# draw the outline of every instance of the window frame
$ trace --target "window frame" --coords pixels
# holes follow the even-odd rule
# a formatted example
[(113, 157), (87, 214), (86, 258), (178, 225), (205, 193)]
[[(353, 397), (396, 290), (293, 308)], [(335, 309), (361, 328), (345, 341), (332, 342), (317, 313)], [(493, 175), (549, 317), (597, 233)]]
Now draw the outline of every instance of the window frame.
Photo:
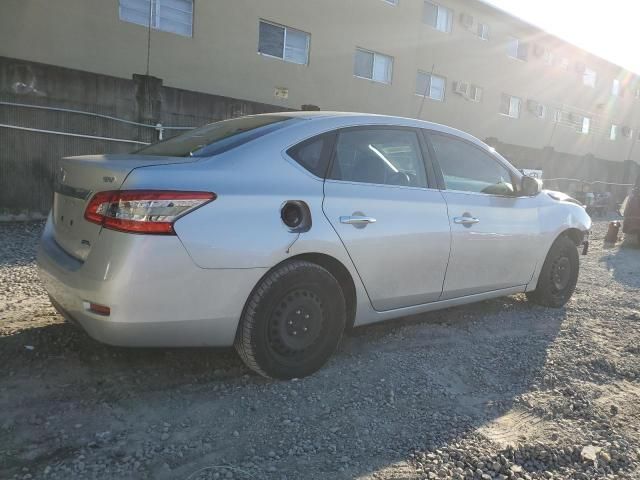
[[(520, 198), (520, 182), (521, 176), (513, 166), (508, 162), (495, 154), (497, 152), (484, 150), (476, 144), (462, 137), (431, 129), (421, 129), (427, 145), (438, 185), (438, 190), (469, 195), (478, 195), (501, 198), (510, 198), (515, 199)], [(510, 176), (513, 189), (513, 195), (503, 195), (491, 193), (476, 192), (461, 190), (447, 189), (443, 172), (431, 140), (431, 135), (437, 135), (463, 142), (488, 156), (495, 161), (501, 166), (506, 169)]]
[[(582, 74), (582, 85), (591, 88), (597, 88), (597, 81), (598, 75), (597, 71), (589, 67), (585, 66), (584, 72)], [(591, 81), (591, 77), (593, 80)]]
[[(269, 58), (277, 59), (287, 63), (290, 63), (296, 65), (309, 66), (310, 61), (311, 33), (293, 27), (289, 27), (263, 18), (259, 18), (258, 23), (258, 41), (257, 54)], [(282, 57), (260, 52), (260, 24), (262, 23), (284, 29), (283, 44)], [(287, 30), (293, 30), (302, 33), (306, 35), (306, 62), (304, 63), (295, 62), (287, 59), (286, 57), (287, 43), (286, 44), (287, 36)]]
[[(488, 24), (482, 22), (478, 22), (476, 33), (477, 37), (484, 41), (489, 41), (489, 33), (490, 29)], [(480, 30), (481, 28), (482, 26), (482, 30)]]
[[(194, 38), (194, 32), (195, 6), (195, 0), (185, 0), (190, 2), (191, 6), (191, 12), (180, 11), (184, 13), (190, 13), (190, 30), (189, 34), (180, 33), (172, 30), (168, 30), (160, 27), (160, 23), (162, 4), (161, 0), (149, 0), (152, 12), (151, 18), (152, 17), (151, 25), (149, 25), (149, 18), (143, 23), (123, 18), (122, 11), (123, 6), (122, 4), (122, 0), (118, 0), (118, 19), (123, 22), (141, 26), (145, 28), (172, 34), (188, 38)], [(171, 7), (166, 7), (176, 10), (178, 9)]]
[[(509, 97), (509, 112), (507, 113), (503, 113), (500, 109), (498, 113), (503, 116), (506, 117), (514, 119), (520, 119), (522, 111), (522, 98), (510, 94), (504, 93), (500, 95)], [(511, 108), (513, 99), (517, 99), (518, 101), (518, 111), (516, 116), (512, 115), (511, 114)], [(502, 98), (501, 96), (501, 100), (502, 102)]]
[[(484, 93), (484, 88), (474, 84), (470, 84), (470, 92), (472, 88), (476, 90), (475, 91), (476, 95), (473, 97), (469, 94), (467, 98), (472, 102), (477, 103), (481, 103)], [(478, 92), (481, 94), (477, 96)]]
[[(389, 124), (372, 124), (368, 125), (347, 126), (338, 128), (330, 131), (335, 134), (333, 144), (333, 148), (324, 179), (325, 182), (336, 182), (349, 184), (357, 186), (364, 186), (373, 187), (430, 190), (439, 189), (438, 185), (437, 176), (432, 161), (431, 152), (422, 133), (420, 128), (408, 126)], [(348, 180), (334, 179), (329, 176), (335, 162), (340, 133), (359, 130), (391, 130), (410, 131), (415, 133), (418, 142), (419, 148), (418, 152), (421, 157), (426, 180), (426, 186), (410, 186), (359, 182)]]
[[(423, 3), (422, 23), (440, 32), (450, 34), (453, 29), (454, 10), (450, 8), (430, 0), (424, 0)], [(430, 4), (436, 8), (436, 18), (435, 25), (433, 25), (424, 21), (424, 9), (427, 3)], [(448, 12), (447, 26), (447, 30), (442, 30), (438, 28), (438, 19), (440, 15), (441, 10)]]
[[(508, 36), (507, 53), (507, 57), (511, 59), (517, 60), (523, 62), (527, 62), (529, 58), (529, 50), (528, 43), (521, 41), (520, 38), (513, 36)], [(516, 42), (515, 56), (512, 55), (511, 48), (513, 42)], [(521, 48), (523, 48), (527, 51), (524, 51), (524, 56), (520, 56), (521, 54)]]
[[(392, 85), (393, 82), (394, 58), (393, 56), (356, 46), (354, 57), (354, 67), (353, 76), (356, 78), (367, 80), (385, 85)], [(373, 55), (371, 77), (364, 77), (355, 73), (355, 57), (358, 52), (368, 53)], [(374, 78), (376, 56), (380, 56), (388, 58), (391, 60), (390, 63), (389, 81), (378, 80)]]
[[(415, 95), (421, 98), (427, 98), (436, 101), (440, 102), (444, 102), (446, 98), (447, 86), (447, 78), (433, 73), (429, 73), (422, 70), (418, 70), (416, 76), (416, 82)], [(431, 78), (436, 77), (443, 80), (442, 98), (433, 97), (431, 96), (432, 84)], [(418, 92), (418, 76), (422, 74), (428, 76), (428, 81), (429, 91), (427, 95)]]
[(609, 138), (610, 141), (616, 141), (618, 138), (618, 133), (619, 125), (612, 123), (610, 127)]

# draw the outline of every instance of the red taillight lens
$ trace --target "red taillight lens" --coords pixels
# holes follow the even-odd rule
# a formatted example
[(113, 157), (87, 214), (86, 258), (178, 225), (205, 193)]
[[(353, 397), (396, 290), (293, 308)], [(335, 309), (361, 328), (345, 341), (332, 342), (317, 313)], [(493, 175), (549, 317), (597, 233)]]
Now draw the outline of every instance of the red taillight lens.
[(106, 228), (126, 232), (153, 234), (175, 234), (173, 224), (178, 218), (211, 201), (215, 200), (216, 194), (208, 192), (162, 191), (148, 190), (115, 191), (99, 192), (92, 197), (85, 211), (85, 219), (90, 222), (99, 224)]

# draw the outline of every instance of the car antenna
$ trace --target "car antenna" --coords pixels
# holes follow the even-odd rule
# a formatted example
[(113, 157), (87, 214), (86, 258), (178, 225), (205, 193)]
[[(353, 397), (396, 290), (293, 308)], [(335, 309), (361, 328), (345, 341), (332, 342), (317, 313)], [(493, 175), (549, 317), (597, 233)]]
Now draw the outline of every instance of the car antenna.
[(423, 93), (422, 99), (417, 116), (416, 118), (420, 120), (422, 113), (427, 93), (427, 92), (430, 88), (431, 79), (433, 75), (434, 67), (435, 69), (435, 64), (432, 64), (431, 73), (430, 71), (428, 82), (426, 82), (425, 90)]

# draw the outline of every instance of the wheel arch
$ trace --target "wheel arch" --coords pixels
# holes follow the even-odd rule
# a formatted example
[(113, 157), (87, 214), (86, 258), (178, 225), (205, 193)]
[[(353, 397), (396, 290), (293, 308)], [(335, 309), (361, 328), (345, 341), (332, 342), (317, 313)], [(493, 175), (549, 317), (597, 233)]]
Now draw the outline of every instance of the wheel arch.
[(354, 326), (357, 304), (357, 297), (355, 284), (352, 275), (343, 263), (334, 257), (323, 253), (307, 252), (290, 257), (280, 262), (267, 271), (258, 281), (247, 298), (243, 312), (254, 291), (269, 274), (275, 269), (286, 263), (297, 260), (301, 260), (316, 264), (325, 269), (335, 277), (339, 284), (345, 297), (347, 318), (346, 319), (346, 329), (350, 329)]
[(584, 239), (584, 232), (577, 228), (572, 227), (564, 230), (558, 235), (554, 241), (558, 238), (564, 235), (571, 239), (577, 246), (581, 245)]
[(340, 284), (345, 297), (347, 318), (346, 321), (346, 329), (350, 329), (354, 326), (357, 303), (357, 297), (355, 284), (352, 275), (343, 263), (335, 258), (329, 255), (321, 253), (305, 253), (293, 256), (281, 263), (293, 260), (304, 260), (318, 265), (324, 268), (332, 274)]

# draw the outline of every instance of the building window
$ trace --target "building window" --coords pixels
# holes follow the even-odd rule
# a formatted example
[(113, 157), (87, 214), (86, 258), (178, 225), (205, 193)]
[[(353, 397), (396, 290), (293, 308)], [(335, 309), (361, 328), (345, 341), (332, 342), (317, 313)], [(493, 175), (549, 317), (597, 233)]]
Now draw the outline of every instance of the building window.
[(585, 67), (583, 74), (583, 83), (585, 86), (594, 87), (596, 86), (597, 74), (594, 70), (587, 67)]
[(119, 16), (120, 20), (148, 27), (150, 22), (153, 29), (165, 31), (185, 36), (191, 37), (193, 28), (193, 0), (119, 0)]
[(482, 98), (483, 90), (481, 87), (474, 85), (470, 85), (469, 93), (468, 97), (470, 101), (476, 102), (480, 102)]
[(640, 87), (638, 88), (636, 88), (635, 93), (635, 97), (636, 99), (640, 99)]
[(500, 109), (500, 113), (506, 116), (513, 118), (519, 118), (520, 114), (520, 109), (521, 99), (517, 97), (511, 96), (506, 94), (502, 94), (501, 99)]
[(446, 85), (446, 79), (440, 76), (429, 74), (418, 70), (416, 82), (416, 95), (425, 96), (434, 100), (440, 101), (444, 101)]
[(546, 48), (543, 54), (543, 60), (546, 64), (550, 66), (554, 65), (555, 60), (555, 56), (554, 53), (547, 49)]
[(382, 0), (386, 3), (396, 6), (398, 5), (399, 0)]
[(423, 22), (442, 32), (450, 32), (452, 27), (453, 11), (450, 9), (426, 0), (424, 3)]
[(261, 20), (259, 24), (259, 36), (258, 53), (282, 59), (288, 62), (306, 65), (308, 62), (308, 58), (310, 38), (309, 34), (295, 29), (271, 23)]
[(477, 28), (477, 36), (484, 40), (488, 40), (489, 38), (489, 26), (486, 24), (482, 23), (478, 23)]
[(554, 112), (554, 122), (559, 123), (562, 121), (563, 112), (559, 109), (556, 109)]
[(564, 57), (559, 59), (558, 65), (561, 69), (566, 70), (570, 69), (569, 68), (570, 63), (568, 58)]
[(610, 134), (610, 140), (614, 141), (617, 139), (618, 127), (617, 125), (613, 124), (611, 125)]
[(521, 60), (526, 61), (528, 57), (528, 45), (522, 42), (518, 39), (512, 36), (509, 40), (507, 47), (507, 54), (509, 57)]
[(541, 119), (545, 118), (546, 110), (546, 106), (534, 100), (528, 100), (527, 103), (527, 107), (532, 114), (537, 117)]
[(583, 134), (588, 134), (590, 130), (590, 125), (591, 119), (588, 117), (583, 117), (582, 119), (581, 128), (580, 132)]
[(354, 75), (358, 77), (369, 79), (378, 82), (389, 84), (391, 83), (393, 64), (393, 58), (389, 56), (374, 52), (361, 49), (356, 49), (354, 61)]
[(612, 85), (612, 92), (611, 92), (613, 96), (622, 96), (621, 84), (619, 80), (618, 79), (614, 79)]

